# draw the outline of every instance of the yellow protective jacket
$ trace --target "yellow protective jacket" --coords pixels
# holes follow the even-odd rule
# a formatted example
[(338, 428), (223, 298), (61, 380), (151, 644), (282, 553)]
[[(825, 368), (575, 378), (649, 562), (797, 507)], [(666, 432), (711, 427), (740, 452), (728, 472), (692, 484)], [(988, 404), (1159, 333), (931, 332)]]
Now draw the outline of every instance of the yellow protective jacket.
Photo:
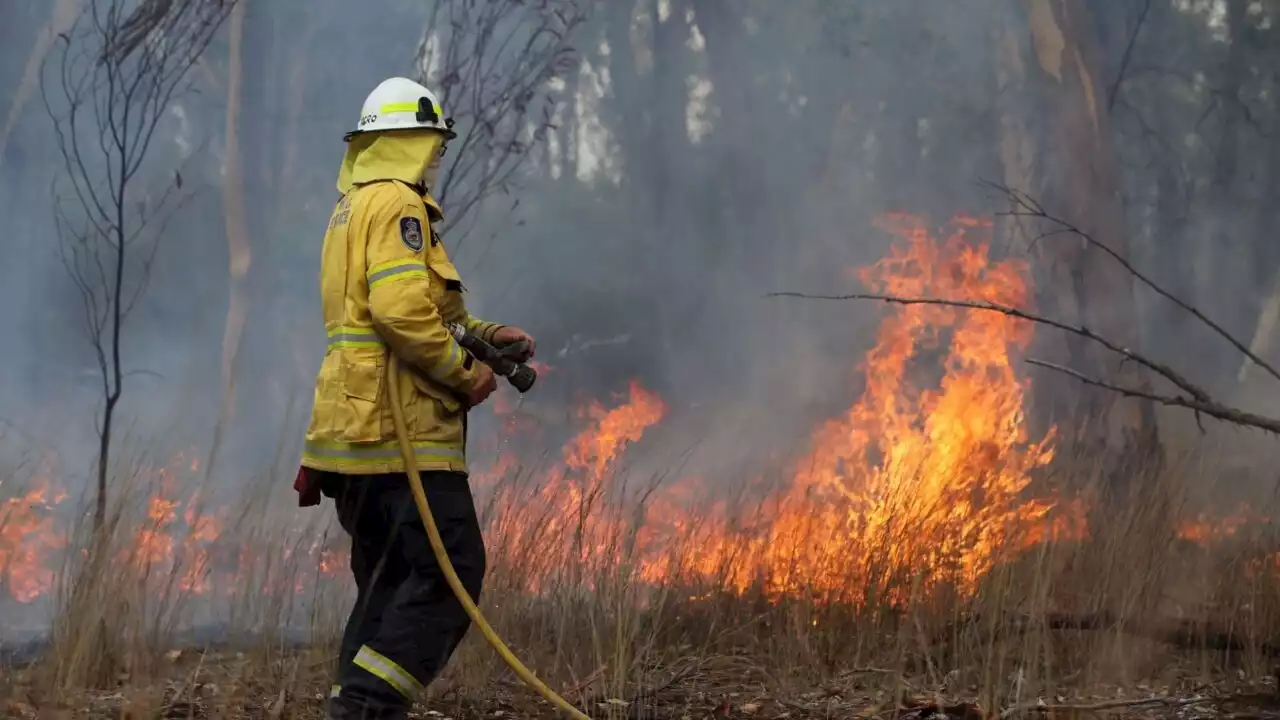
[[(464, 415), (466, 408), (460, 394), (474, 379), (476, 361), (455, 342), (444, 323), (459, 323), (489, 342), (502, 326), (469, 316), (464, 303), (460, 278), (430, 222), (441, 218), (438, 204), (414, 185), (441, 143), (440, 135), (425, 132), (358, 135), (352, 140), (339, 175), (338, 188), (343, 193), (330, 218), (323, 244), (320, 285), (328, 347), (315, 384), (314, 403), (302, 459), (303, 467), (346, 474), (373, 474), (405, 471), (390, 412), (388, 382), (397, 382), (419, 470), (449, 470), (466, 472)], [(395, 351), (403, 369), (399, 378), (387, 378), (387, 354)]]

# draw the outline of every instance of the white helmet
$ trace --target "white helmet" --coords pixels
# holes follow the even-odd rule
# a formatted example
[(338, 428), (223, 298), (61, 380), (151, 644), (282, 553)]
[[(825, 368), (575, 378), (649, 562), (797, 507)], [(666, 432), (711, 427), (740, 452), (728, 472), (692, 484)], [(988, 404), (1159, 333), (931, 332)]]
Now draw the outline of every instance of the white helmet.
[(439, 131), (451, 139), (457, 136), (452, 130), (453, 119), (444, 117), (442, 109), (434, 94), (423, 85), (403, 77), (394, 77), (383, 81), (367, 97), (363, 105), (357, 128), (344, 136), (344, 140), (349, 140), (356, 134), (368, 132), (409, 129), (429, 129)]

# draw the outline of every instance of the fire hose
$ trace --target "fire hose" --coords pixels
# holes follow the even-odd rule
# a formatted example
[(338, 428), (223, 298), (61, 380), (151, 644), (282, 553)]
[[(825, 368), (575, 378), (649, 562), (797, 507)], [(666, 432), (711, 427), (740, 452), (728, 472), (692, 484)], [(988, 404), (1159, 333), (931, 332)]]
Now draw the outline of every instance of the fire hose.
[[(397, 381), (400, 370), (396, 354), (392, 351), (389, 355), (388, 370), (391, 407), (394, 427), (415, 503), (426, 529), (432, 550), (449, 586), (471, 620), (478, 628), (487, 642), (511, 670), (526, 684), (553, 705), (567, 713), (576, 720), (591, 720), (588, 716), (551, 689), (518, 659), (488, 622), (461, 582), (450, 560), (429, 506), (408, 434)], [(459, 344), (507, 380), (522, 393), (531, 387), (537, 375), (532, 368), (516, 361), (501, 351), (454, 324), (448, 328)]]

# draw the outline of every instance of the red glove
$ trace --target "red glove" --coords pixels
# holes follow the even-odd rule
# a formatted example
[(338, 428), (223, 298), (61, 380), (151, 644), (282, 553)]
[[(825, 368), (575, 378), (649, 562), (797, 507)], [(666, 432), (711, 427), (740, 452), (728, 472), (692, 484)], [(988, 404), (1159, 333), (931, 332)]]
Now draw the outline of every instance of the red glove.
[(298, 499), (299, 507), (306, 507), (318, 505), (321, 501), (321, 493), (319, 484), (315, 478), (308, 473), (305, 467), (300, 466), (293, 486), (299, 497)]

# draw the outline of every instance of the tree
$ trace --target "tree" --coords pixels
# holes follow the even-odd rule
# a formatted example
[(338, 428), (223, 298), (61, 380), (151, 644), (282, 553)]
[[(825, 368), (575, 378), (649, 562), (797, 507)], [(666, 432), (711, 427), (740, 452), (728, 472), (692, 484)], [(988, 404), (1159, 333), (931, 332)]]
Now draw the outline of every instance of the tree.
[[(10, 137), (39, 79), (40, 72), (44, 59), (58, 37), (63, 34), (73, 21), (79, 11), (80, 0), (57, 0), (52, 6), (51, 17), (35, 38), (35, 42), (23, 66), (23, 71), (17, 84), (13, 89), (9, 109), (0, 128), (0, 163), (3, 162), (4, 152)], [(17, 41), (19, 24), (7, 22), (5, 30), (13, 33), (13, 40)], [(18, 43), (14, 42), (12, 46), (16, 47)]]
[(556, 81), (577, 63), (569, 37), (586, 20), (586, 3), (581, 0), (544, 0), (534, 3), (478, 3), (473, 0), (437, 0), (428, 15), (427, 30), (419, 46), (416, 63), (423, 83), (435, 91), (445, 111), (459, 124), (460, 138), (450, 147), (440, 172), (441, 184), (432, 194), (446, 209), (446, 219), (455, 252), (475, 223), (473, 212), (486, 199), (497, 192), (507, 193), (534, 146), (545, 142), (554, 125), (553, 115), (558, 94)]
[(176, 93), (182, 90), (187, 72), (202, 54), (231, 8), (233, 0), (145, 0), (137, 4), (108, 0), (90, 0), (68, 31), (59, 35), (54, 57), (41, 82), (42, 98), (53, 125), (65, 172), (55, 187), (55, 210), (62, 260), (82, 300), (87, 333), (99, 371), (103, 405), (96, 427), (99, 443), (96, 470), (94, 529), (100, 529), (105, 519), (112, 430), (125, 382), (122, 329), (146, 287), (151, 264), (169, 218), (182, 201), (182, 178), (178, 170), (162, 173), (166, 180), (157, 197), (151, 180), (162, 175), (151, 168), (143, 172), (151, 145)]
[[(1001, 97), (1000, 118), (1004, 186), (1035, 198), (1126, 259), (1129, 255), (1127, 222), (1119, 194), (1119, 171), (1113, 146), (1105, 83), (1101, 77), (1102, 47), (1088, 5), (1071, 0), (1012, 0), (1008, 6), (1010, 19), (999, 37), (997, 70)], [(1041, 223), (1014, 206), (1008, 229), (1031, 252), (1037, 272), (1038, 302), (1053, 315), (1100, 332), (1128, 347), (1136, 347), (1138, 338), (1132, 279), (1103, 255)], [(1113, 460), (1129, 456), (1128, 450), (1141, 447), (1144, 459), (1157, 447), (1153, 407), (1150, 402), (1119, 403), (1116, 397), (1100, 391), (1067, 394), (1038, 392), (1052, 422), (1071, 416), (1082, 433), (1075, 439), (1093, 452), (1104, 449)], [(1132, 364), (1111, 368), (1110, 359), (1076, 335), (1066, 337), (1072, 365), (1104, 378), (1116, 378), (1125, 386), (1145, 387), (1145, 370)], [(1120, 470), (1117, 480), (1131, 476)]]
[(240, 145), (240, 122), (243, 73), (243, 45), (245, 18), (249, 0), (242, 0), (231, 13), (228, 54), (226, 127), (224, 163), (226, 182), (224, 186), (224, 213), (228, 252), (229, 297), (223, 336), (221, 366), (223, 385), (223, 398), (216, 429), (221, 432), (223, 422), (231, 419), (235, 406), (234, 361), (238, 352), (248, 311), (245, 295), (245, 284), (252, 261), (252, 254), (247, 223), (243, 155)]

